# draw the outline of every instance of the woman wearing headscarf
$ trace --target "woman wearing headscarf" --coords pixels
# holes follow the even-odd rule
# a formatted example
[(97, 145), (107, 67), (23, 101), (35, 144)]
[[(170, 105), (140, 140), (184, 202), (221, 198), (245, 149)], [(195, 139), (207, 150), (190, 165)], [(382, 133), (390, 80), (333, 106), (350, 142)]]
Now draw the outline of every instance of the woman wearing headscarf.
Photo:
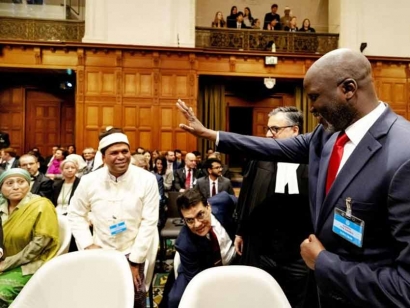
[(30, 193), (30, 174), (25, 170), (18, 168), (14, 168), (4, 172), (0, 176), (0, 209), (4, 238), (3, 242), (4, 246), (4, 254), (0, 263), (0, 307), (8, 307), (35, 272), (46, 262), (55, 256), (59, 248), (59, 232), (57, 216), (53, 204), (46, 198)]

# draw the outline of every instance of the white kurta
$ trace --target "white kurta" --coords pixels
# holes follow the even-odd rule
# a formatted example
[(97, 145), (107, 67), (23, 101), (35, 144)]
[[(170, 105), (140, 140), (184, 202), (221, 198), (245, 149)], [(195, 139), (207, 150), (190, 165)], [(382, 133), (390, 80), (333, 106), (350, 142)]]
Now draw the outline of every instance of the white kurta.
[[(159, 194), (157, 181), (154, 175), (144, 169), (131, 165), (126, 173), (117, 179), (108, 173), (107, 166), (83, 176), (70, 203), (68, 216), (73, 234), (81, 249), (93, 244), (99, 245), (104, 249), (114, 249), (126, 254), (130, 253), (129, 258), (132, 262), (140, 263), (145, 262), (147, 255), (155, 236), (157, 236), (157, 224), (159, 213)], [(127, 230), (115, 235), (111, 235), (110, 226), (121, 222), (125, 222)], [(91, 234), (87, 217), (92, 211), (93, 235)]]

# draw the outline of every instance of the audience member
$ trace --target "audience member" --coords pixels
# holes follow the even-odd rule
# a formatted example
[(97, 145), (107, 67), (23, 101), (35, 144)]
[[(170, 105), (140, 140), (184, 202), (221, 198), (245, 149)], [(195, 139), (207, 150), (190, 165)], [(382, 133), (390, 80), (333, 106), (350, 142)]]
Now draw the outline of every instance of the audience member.
[(261, 29), (261, 24), (260, 19), (256, 18), (253, 20), (252, 27), (252, 29)]
[(303, 27), (299, 28), (299, 31), (306, 32), (314, 32), (312, 33), (316, 32), (314, 28), (311, 27), (311, 24), (309, 19), (307, 18), (306, 17), (303, 21), (302, 26)]
[(52, 179), (55, 179), (57, 175), (61, 175), (61, 171), (60, 166), (61, 162), (65, 159), (66, 153), (66, 151), (61, 148), (56, 150), (53, 159), (50, 161), (50, 165), (47, 170), (46, 175), (48, 177)]
[(238, 11), (236, 6), (232, 6), (231, 9), (230, 14), (227, 18), (227, 27), (230, 28), (236, 28), (236, 18)]
[[(154, 173), (155, 176), (157, 180), (159, 192), (159, 210), (158, 229), (161, 230), (164, 226), (167, 218), (166, 215), (166, 207), (167, 199), (165, 195), (164, 182), (164, 180), (162, 176), (157, 173)], [(150, 160), (144, 155), (138, 154), (134, 154), (133, 156), (134, 160), (133, 164), (147, 171), (149, 171), (149, 165)]]
[(281, 24), (281, 28), (284, 29), (286, 28), (284, 27), (288, 27), (290, 26), (291, 14), (290, 16), (291, 11), (290, 7), (286, 6), (284, 10), (284, 15), (280, 20)]
[(75, 154), (76, 154), (76, 149), (75, 145), (70, 145), (67, 147), (67, 151), (68, 155)]
[[(198, 168), (198, 170), (202, 170), (203, 166), (202, 161), (202, 157), (201, 152), (200, 152), (196, 150), (196, 151), (191, 152), (195, 155), (196, 159), (196, 168)], [(198, 174), (198, 177), (203, 176), (203, 174)]]
[(267, 13), (265, 16), (264, 20), (264, 24), (263, 29), (266, 30), (281, 30), (280, 20), (280, 16), (281, 15), (277, 14), (278, 6), (277, 4), (273, 4), (271, 7), (271, 12)]
[(87, 166), (87, 164), (82, 156), (77, 154), (71, 154), (67, 156), (64, 159), (76, 162), (77, 166), (77, 171), (75, 175), (80, 179), (86, 170)]
[(30, 186), (31, 187), (30, 192), (37, 195), (48, 198), (50, 200), (52, 200), (53, 192), (53, 181), (45, 176), (44, 174), (39, 171), (40, 165), (38, 161), (36, 156), (30, 154), (26, 154), (21, 156), (19, 160), (19, 167), (29, 172), (31, 177)]
[(218, 149), (225, 152), (234, 151), (243, 151), (260, 159), (305, 163), (309, 162), (309, 190), (314, 231), (301, 245), (301, 255), (308, 267), (313, 270), (318, 287), (321, 307), (410, 307), (410, 297), (405, 295), (410, 293), (410, 194), (408, 188), (410, 177), (410, 123), (394, 113), (388, 105), (378, 100), (372, 75), (372, 65), (361, 52), (347, 49), (338, 49), (325, 54), (309, 68), (304, 79), (304, 89), (311, 102), (310, 110), (318, 119), (320, 125), (311, 133), (284, 140), (278, 140), (237, 135), (232, 133), (216, 132), (205, 128), (183, 102), (177, 103), (190, 125), (179, 125), (190, 133), (215, 141), (218, 137)]
[(177, 198), (177, 205), (180, 212), (186, 223), (182, 228), (175, 244), (175, 247), (180, 256), (181, 262), (178, 269), (178, 275), (169, 294), (168, 308), (177, 308), (186, 287), (195, 275), (206, 269), (213, 267), (232, 264), (235, 256), (235, 250), (233, 244), (233, 240), (230, 236), (232, 226), (231, 221), (233, 208), (236, 202), (236, 198), (226, 193), (222, 193), (215, 196), (208, 200), (195, 189), (189, 189)]
[(45, 158), (43, 157), (42, 156), (38, 147), (34, 147), (27, 153), (36, 156), (37, 160), (40, 165), (40, 169), (39, 167), (40, 172), (45, 173), (47, 169), (47, 166), (45, 162)]
[(284, 27), (284, 31), (293, 32), (297, 32), (298, 30), (297, 25), (296, 16), (292, 16), (289, 22), (289, 26)]
[(136, 150), (136, 154), (143, 154), (145, 150), (144, 148), (140, 146), (140, 148), (139, 146)]
[(30, 193), (30, 175), (27, 171), (20, 168), (14, 168), (6, 171), (0, 175), (0, 186), (2, 199), (0, 197), (0, 212), (4, 235), (4, 244), (0, 245), (4, 247), (4, 254), (1, 259), (0, 266), (0, 307), (8, 307), (37, 270), (46, 262), (53, 258), (56, 254), (59, 248), (59, 232), (57, 216), (54, 207), (50, 201), (46, 198)]
[[(51, 164), (51, 162), (54, 158), (55, 153), (60, 147), (60, 145), (54, 145), (52, 148), (52, 155), (47, 156), (45, 159), (45, 164), (47, 167), (48, 168)], [(47, 170), (43, 172), (45, 172), (48, 170), (46, 169)]]
[[(228, 165), (224, 164), (222, 164), (222, 170), (221, 175), (231, 180), (231, 175), (232, 177), (231, 171), (230, 173)], [(222, 157), (220, 152), (214, 152), (213, 154), (209, 155), (209, 158), (215, 158), (222, 162)]]
[(198, 179), (196, 183), (195, 188), (199, 190), (207, 199), (225, 190), (228, 194), (234, 195), (233, 187), (230, 180), (222, 176), (222, 166), (221, 161), (214, 158), (209, 158), (204, 165), (207, 170), (208, 176), (205, 176)]
[[(159, 197), (158, 185), (154, 175), (130, 164), (131, 156), (128, 138), (120, 129), (111, 128), (100, 136), (99, 148), (105, 163), (104, 167), (94, 171), (83, 178), (78, 186), (75, 194), (71, 200), (68, 215), (72, 231), (79, 249), (115, 249), (125, 254), (128, 258), (135, 288), (135, 300), (134, 307), (145, 307), (146, 295), (144, 280), (144, 265), (150, 248), (154, 239), (158, 234), (157, 230)], [(92, 221), (93, 225), (93, 234), (91, 234), (87, 217), (91, 210), (93, 215)]]
[(91, 172), (92, 172), (94, 165), (94, 159), (96, 152), (92, 147), (88, 147), (83, 150), (83, 157), (85, 161), (86, 165), (85, 171), (84, 169), (83, 174), (83, 175), (87, 174)]
[(161, 156), (160, 152), (158, 151), (160, 150), (154, 150), (151, 155), (151, 159), (150, 166), (151, 164), (151, 169), (152, 171), (155, 166), (155, 162), (157, 157)]
[(183, 158), (182, 155), (182, 151), (180, 149), (176, 149), (174, 150), (175, 156), (175, 160), (177, 163), (178, 168), (182, 168), (183, 167), (185, 163)]
[(183, 193), (186, 189), (193, 188), (195, 185), (199, 175), (201, 173), (199, 169), (197, 169), (197, 165), (196, 156), (192, 153), (187, 153), (185, 157), (185, 164), (184, 168), (179, 169), (174, 172), (174, 181), (173, 185), (175, 190)]
[(251, 11), (249, 7), (245, 7), (243, 17), (243, 21), (245, 25), (247, 28), (251, 28), (254, 18), (252, 16)]
[(207, 148), (206, 153), (206, 159), (210, 158), (209, 157), (210, 154), (211, 156), (214, 152), (214, 148)]
[(243, 11), (242, 13), (241, 11), (237, 13), (236, 17), (236, 21), (235, 28), (238, 29), (246, 29), (247, 27), (244, 22), (243, 19)]
[(56, 208), (57, 213), (61, 215), (67, 215), (70, 202), (79, 183), (80, 183), (80, 179), (76, 175), (78, 171), (78, 163), (74, 160), (70, 160), (70, 155), (61, 163), (60, 168), (62, 173), (63, 179), (55, 180), (53, 186), (53, 196), (52, 201)]
[(1, 150), (2, 168), (6, 171), (12, 168), (18, 168), (19, 164), (17, 157), (16, 158), (17, 154), (14, 148), (5, 148)]
[[(309, 293), (309, 269), (305, 264), (300, 254), (300, 243), (312, 233), (313, 229), (310, 218), (310, 212), (308, 190), (308, 166), (304, 164), (283, 163), (253, 160), (249, 162), (248, 167), (244, 174), (238, 202), (237, 213), (239, 224), (235, 239), (236, 252), (240, 255), (242, 264), (260, 268), (271, 274), (282, 288), (293, 308), (315, 307), (314, 302), (305, 300), (309, 297), (316, 298), (313, 294)], [(297, 136), (302, 131), (303, 123), (303, 115), (296, 107), (280, 107), (273, 110), (269, 115), (266, 138), (283, 139)], [(285, 217), (292, 218), (292, 223), (287, 219)]]
[(151, 153), (147, 150), (145, 150), (142, 155), (146, 158), (148, 163), (147, 164), (147, 170), (150, 171), (152, 170), (152, 168), (149, 162), (151, 161)]
[(163, 166), (166, 166), (166, 161), (165, 157), (161, 156), (156, 158), (154, 167), (153, 172), (154, 173), (163, 177), (163, 183), (165, 191), (166, 192), (171, 190), (174, 178), (172, 170), (168, 170)]
[(226, 27), (226, 23), (223, 17), (223, 15), (221, 11), (217, 11), (219, 12), (216, 12), (215, 17), (211, 24), (211, 27), (224, 28)]
[(0, 150), (6, 148), (10, 147), (10, 143), (9, 134), (5, 132), (0, 131)]
[(176, 161), (175, 152), (171, 150), (168, 150), (166, 156), (167, 164), (166, 166), (167, 170), (171, 170), (173, 172), (177, 170), (179, 166), (178, 162)]

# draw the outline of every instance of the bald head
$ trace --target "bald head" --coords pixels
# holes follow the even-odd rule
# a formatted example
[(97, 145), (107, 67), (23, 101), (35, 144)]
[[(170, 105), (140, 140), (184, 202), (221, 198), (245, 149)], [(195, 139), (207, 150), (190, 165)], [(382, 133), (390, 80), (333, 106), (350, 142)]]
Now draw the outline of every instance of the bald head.
[(187, 168), (192, 169), (196, 168), (196, 158), (195, 154), (191, 153), (187, 153), (185, 157), (185, 164)]
[(356, 121), (374, 109), (378, 105), (378, 101), (372, 80), (372, 73), (371, 64), (364, 55), (356, 51), (345, 49), (338, 49), (328, 53), (315, 62), (308, 71), (304, 80), (304, 86), (307, 94), (311, 102), (311, 112), (315, 113), (321, 123), (331, 131), (343, 130)]
[(345, 79), (350, 78), (354, 78), (357, 82), (365, 80), (371, 80), (371, 72), (372, 74), (371, 64), (365, 56), (359, 52), (348, 49), (337, 49), (326, 54), (314, 63), (308, 71), (305, 78), (306, 79), (321, 77), (329, 80), (329, 78), (337, 83), (341, 82)]

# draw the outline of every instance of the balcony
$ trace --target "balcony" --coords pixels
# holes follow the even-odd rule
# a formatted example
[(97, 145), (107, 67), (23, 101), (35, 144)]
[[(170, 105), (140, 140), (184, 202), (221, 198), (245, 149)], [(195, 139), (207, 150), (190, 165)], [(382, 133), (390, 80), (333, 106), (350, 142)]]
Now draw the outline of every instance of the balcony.
[(274, 31), (247, 29), (230, 29), (220, 28), (196, 27), (196, 41), (195, 46), (199, 48), (219, 50), (259, 51), (271, 50), (272, 41), (276, 44), (276, 52), (291, 53), (310, 53), (323, 54), (338, 48), (338, 44), (339, 34), (329, 33), (314, 33), (296, 32)]

